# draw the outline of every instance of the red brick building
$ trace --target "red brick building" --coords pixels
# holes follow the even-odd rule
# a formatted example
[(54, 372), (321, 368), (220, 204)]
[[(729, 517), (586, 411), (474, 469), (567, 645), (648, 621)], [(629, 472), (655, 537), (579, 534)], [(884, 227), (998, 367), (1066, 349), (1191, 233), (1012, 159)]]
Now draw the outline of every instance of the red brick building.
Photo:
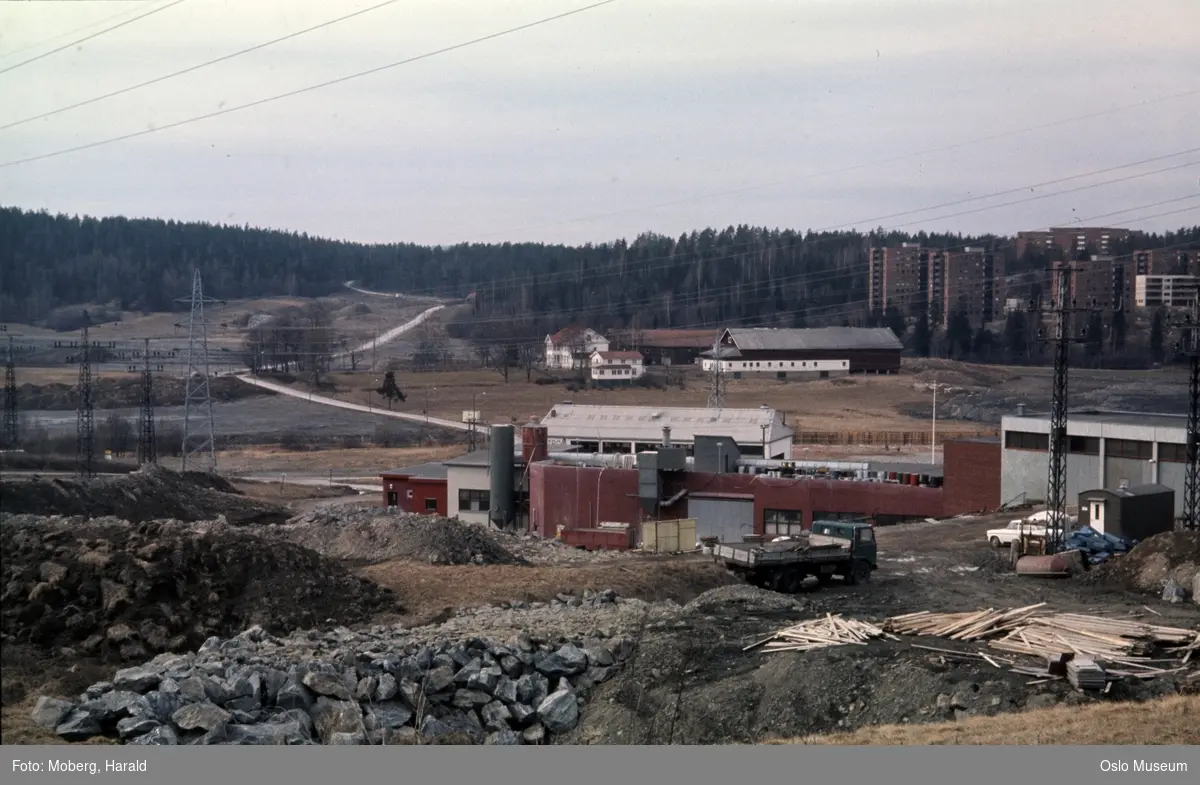
[(383, 506), (396, 507), (409, 513), (447, 515), (447, 472), (445, 466), (439, 463), (428, 463), (386, 472), (381, 475)]

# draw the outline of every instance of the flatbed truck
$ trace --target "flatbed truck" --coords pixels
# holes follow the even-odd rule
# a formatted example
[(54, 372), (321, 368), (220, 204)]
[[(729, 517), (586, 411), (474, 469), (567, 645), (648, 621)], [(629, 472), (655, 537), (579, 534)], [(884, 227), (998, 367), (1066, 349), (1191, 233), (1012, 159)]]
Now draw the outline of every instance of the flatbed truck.
[(808, 577), (815, 576), (823, 585), (838, 575), (850, 585), (867, 582), (877, 567), (877, 550), (873, 525), (861, 522), (831, 522), (817, 521), (809, 532), (795, 538), (766, 543), (719, 543), (713, 547), (713, 557), (728, 570), (755, 586), (783, 593), (796, 593)]

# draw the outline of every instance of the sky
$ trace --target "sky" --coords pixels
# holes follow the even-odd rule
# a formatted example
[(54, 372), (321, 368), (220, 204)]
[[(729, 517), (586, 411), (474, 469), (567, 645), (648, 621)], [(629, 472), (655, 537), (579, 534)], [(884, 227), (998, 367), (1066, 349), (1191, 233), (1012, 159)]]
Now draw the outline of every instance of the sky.
[[(737, 224), (813, 230), (851, 228), (1004, 233), (1080, 223), (1163, 230), (1200, 224), (1200, 149), (1200, 77), (1200, 2), (1192, 0), (654, 0), (622, 0), (471, 45), (459, 45), (589, 5), (595, 0), (399, 0), (357, 17), (127, 93), (0, 131), (0, 205), (99, 216), (122, 215), (269, 227), (361, 242), (602, 242), (650, 231), (668, 235)], [(0, 127), (153, 79), (379, 4), (383, 0), (46, 0), (0, 3)], [(166, 126), (449, 48), (455, 49), (318, 89), (170, 128)], [(24, 62), (158, 8), (164, 9), (56, 53)], [(133, 138), (33, 161), (22, 160), (145, 131)]]

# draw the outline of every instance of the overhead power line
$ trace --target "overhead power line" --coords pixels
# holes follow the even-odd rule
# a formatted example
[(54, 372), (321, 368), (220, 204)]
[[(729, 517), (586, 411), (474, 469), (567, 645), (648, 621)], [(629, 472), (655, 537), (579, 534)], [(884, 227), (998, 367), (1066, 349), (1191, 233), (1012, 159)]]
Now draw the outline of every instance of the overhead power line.
[(7, 67), (0, 69), (1, 75), (74, 47), (110, 32), (134, 23), (142, 19), (169, 9), (180, 4), (186, 0), (175, 0), (167, 5), (156, 8), (107, 28), (64, 45)]
[(0, 168), (4, 168), (60, 156), (95, 148), (159, 132), (237, 112), (350, 81), (514, 34), (580, 14), (614, 3), (619, 0), (602, 0), (591, 4), (500, 31), (387, 64), (298, 89), (170, 123), (102, 140), (3, 163)]
[(702, 194), (640, 207), (630, 208), (536, 225), (472, 236), (467, 241), (481, 240), (503, 235), (598, 220), (671, 207), (778, 186), (794, 184), (827, 176), (833, 176), (970, 147), (1014, 136), (1046, 130), (1087, 120), (1125, 112), (1152, 104), (1200, 95), (1200, 87), (1155, 97), (1132, 103), (1040, 124), (1006, 131), (952, 144), (879, 159), (803, 175), (799, 177), (772, 181), (706, 194)]
[(401, 0), (386, 0), (380, 3), (304, 29), (168, 74), (34, 116), (29, 117), (0, 126), (0, 130), (4, 130), (86, 106), (175, 78), (280, 43), (395, 4)]
[(0, 59), (6, 59), (27, 51), (38, 48), (71, 35), (103, 25), (113, 20), (131, 15), (162, 1), (160, 0), (150, 0), (140, 6), (117, 13), (89, 24), (80, 26), (39, 41), (4, 52), (0, 53)]

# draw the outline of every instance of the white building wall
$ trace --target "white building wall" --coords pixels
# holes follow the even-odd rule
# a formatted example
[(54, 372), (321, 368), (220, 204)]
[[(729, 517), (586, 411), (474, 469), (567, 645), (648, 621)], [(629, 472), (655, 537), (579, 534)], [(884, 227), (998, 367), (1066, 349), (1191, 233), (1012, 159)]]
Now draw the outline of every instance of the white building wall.
[[(790, 374), (795, 373), (849, 372), (849, 360), (824, 360), (748, 361), (735, 359), (721, 361), (723, 371), (749, 373), (773, 373), (785, 372)], [(701, 368), (706, 371), (712, 371), (714, 360), (708, 358), (701, 358)]]
[(459, 510), (459, 490), (464, 489), (490, 491), (490, 472), (486, 466), (473, 467), (457, 466), (447, 466), (447, 516), (467, 522), (489, 525), (489, 511), (485, 509), (479, 511)]

